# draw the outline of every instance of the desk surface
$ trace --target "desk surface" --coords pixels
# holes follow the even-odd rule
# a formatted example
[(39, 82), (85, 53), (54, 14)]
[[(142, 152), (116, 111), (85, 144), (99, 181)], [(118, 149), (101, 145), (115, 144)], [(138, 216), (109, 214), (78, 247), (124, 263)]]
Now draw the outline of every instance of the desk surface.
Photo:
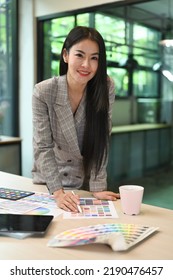
[(125, 133), (141, 131), (145, 131), (159, 129), (167, 128), (171, 128), (173, 126), (169, 124), (163, 124), (159, 123), (149, 124), (145, 123), (147, 124), (133, 124), (129, 125), (115, 126), (112, 127), (112, 134), (119, 133)]
[(0, 135), (0, 145), (8, 144), (15, 143), (20, 143), (21, 142), (21, 138), (17, 137), (13, 137)]
[[(143, 204), (142, 203), (141, 214), (137, 216), (130, 216), (124, 215), (121, 211), (120, 200), (116, 200), (115, 205), (119, 218), (113, 219), (92, 219), (68, 220), (64, 219), (60, 216), (56, 217), (51, 224), (45, 236), (40, 238), (29, 237), (29, 238), (21, 240), (7, 237), (0, 237), (0, 260), (27, 260), (31, 259), (46, 260), (74, 260), (80, 259), (81, 260), (112, 260), (116, 259), (121, 260), (125, 259), (128, 260), (173, 260), (173, 211), (166, 209)], [(102, 223), (110, 223), (108, 222), (145, 224), (146, 225), (159, 227), (159, 231), (155, 233), (128, 251), (118, 252), (114, 252), (109, 246), (102, 244), (92, 244), (83, 246), (63, 248), (53, 248), (47, 247), (47, 243), (50, 238), (63, 231), (71, 228)], [(13, 188), (14, 188), (47, 192), (45, 185), (33, 185), (31, 179), (2, 172), (0, 172), (0, 185)]]

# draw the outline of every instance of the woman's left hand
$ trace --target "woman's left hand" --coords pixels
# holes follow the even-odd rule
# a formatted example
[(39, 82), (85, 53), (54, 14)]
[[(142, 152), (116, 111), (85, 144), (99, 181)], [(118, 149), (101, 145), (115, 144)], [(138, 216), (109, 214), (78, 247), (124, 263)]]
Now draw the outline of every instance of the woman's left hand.
[(120, 198), (120, 194), (119, 193), (115, 193), (111, 191), (102, 191), (100, 192), (94, 192), (92, 193), (95, 198), (103, 200), (108, 200), (115, 201), (115, 200)]

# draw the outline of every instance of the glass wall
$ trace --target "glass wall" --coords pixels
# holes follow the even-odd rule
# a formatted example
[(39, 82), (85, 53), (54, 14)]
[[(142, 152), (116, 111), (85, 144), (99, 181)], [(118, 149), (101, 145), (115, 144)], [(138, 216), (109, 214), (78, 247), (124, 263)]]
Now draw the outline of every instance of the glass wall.
[[(105, 41), (107, 58), (107, 73), (114, 79), (116, 87), (116, 96), (120, 98), (126, 98), (132, 95), (136, 97), (144, 97), (159, 98), (159, 73), (153, 72), (153, 65), (160, 60), (160, 56), (158, 47), (158, 43), (161, 37), (161, 33), (158, 31), (148, 27), (141, 25), (137, 22), (129, 21), (123, 18), (111, 15), (107, 13), (95, 11), (91, 13), (81, 13), (73, 15), (46, 20), (42, 20), (43, 32), (41, 37), (44, 41), (43, 56), (39, 58), (43, 60), (43, 69), (39, 69), (38, 78), (39, 81), (59, 74), (59, 58), (63, 42), (69, 31), (76, 25), (82, 25), (94, 27), (101, 33)], [(40, 41), (40, 47), (42, 42)]]
[(4, 0), (0, 0), (0, 135), (18, 136), (18, 105), (17, 82), (18, 78), (17, 77), (18, 68), (17, 64), (18, 62), (17, 55), (17, 1), (15, 0), (8, 1)]

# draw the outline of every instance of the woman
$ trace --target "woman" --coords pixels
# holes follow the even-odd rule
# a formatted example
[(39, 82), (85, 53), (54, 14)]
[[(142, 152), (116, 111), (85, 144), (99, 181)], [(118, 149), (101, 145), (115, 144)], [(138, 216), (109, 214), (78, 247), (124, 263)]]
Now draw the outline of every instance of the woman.
[(32, 171), (34, 183), (45, 183), (50, 191), (54, 196), (59, 207), (67, 211), (78, 211), (79, 197), (71, 192), (65, 192), (64, 189), (87, 189), (92, 192), (93, 196), (99, 199), (103, 199), (114, 200), (119, 197), (119, 194), (107, 191), (107, 180), (106, 169), (108, 153), (109, 136), (111, 131), (111, 117), (112, 105), (114, 101), (114, 86), (112, 81), (107, 77), (106, 68), (106, 58), (105, 45), (102, 37), (99, 32), (92, 28), (78, 26), (71, 30), (63, 44), (60, 61), (60, 76), (43, 81), (35, 86), (33, 97), (33, 136), (34, 158), (34, 166)]

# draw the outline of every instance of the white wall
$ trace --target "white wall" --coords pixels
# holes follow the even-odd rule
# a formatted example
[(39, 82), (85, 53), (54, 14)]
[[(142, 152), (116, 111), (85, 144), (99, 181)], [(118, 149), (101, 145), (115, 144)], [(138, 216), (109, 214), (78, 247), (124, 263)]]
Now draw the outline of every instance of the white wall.
[(88, 1), (82, 0), (68, 0), (64, 1), (60, 0), (35, 0), (35, 13), (36, 17), (42, 16), (50, 14), (55, 14), (53, 13), (68, 11), (83, 8), (90, 7), (98, 5), (116, 2), (121, 2), (125, 0), (86, 0)]
[[(33, 88), (36, 81), (36, 73), (35, 69), (36, 63), (36, 17), (64, 11), (72, 10), (102, 4), (114, 2), (123, 1), (123, 0), (112, 1), (108, 0), (90, 0), (86, 1), (80, 0), (68, 0), (64, 1), (60, 0), (19, 0), (19, 66), (20, 70), (19, 75), (19, 85), (20, 107), (20, 136), (22, 139), (22, 175), (27, 177), (31, 177), (31, 172), (33, 160), (32, 141), (32, 103), (31, 105)], [(117, 105), (117, 109), (114, 115), (114, 125), (117, 119), (117, 124), (127, 124), (126, 121), (128, 120), (129, 112), (129, 104), (124, 103), (123, 118), (121, 119), (119, 118), (120, 112)]]

